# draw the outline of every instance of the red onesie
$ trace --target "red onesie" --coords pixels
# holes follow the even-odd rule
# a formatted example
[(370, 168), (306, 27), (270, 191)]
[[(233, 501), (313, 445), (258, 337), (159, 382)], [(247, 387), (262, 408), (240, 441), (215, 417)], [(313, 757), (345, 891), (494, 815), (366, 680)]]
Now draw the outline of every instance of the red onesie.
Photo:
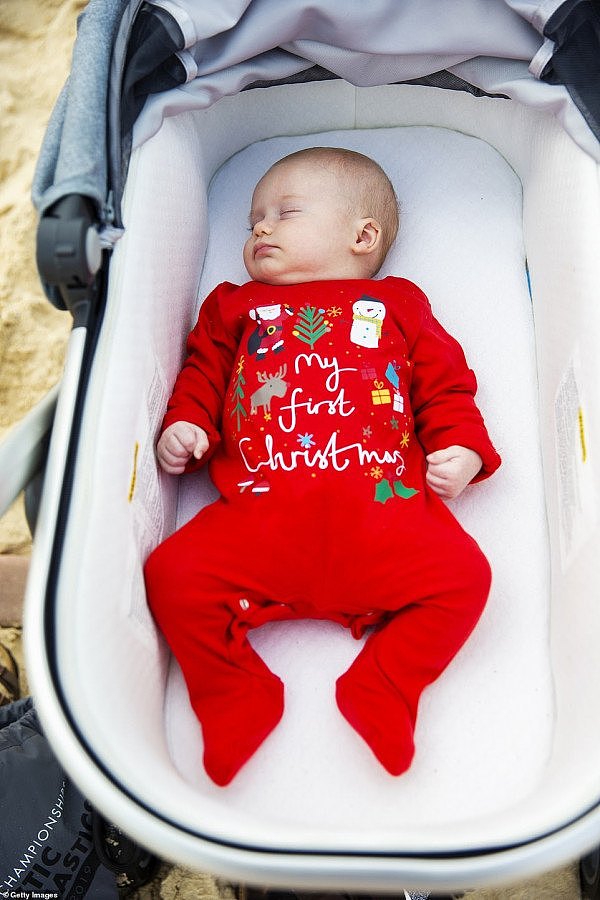
[[(420, 692), (443, 671), (470, 634), (484, 607), (490, 587), (490, 568), (478, 546), (425, 482), (425, 454), (457, 444), (476, 450), (484, 464), (475, 481), (489, 476), (500, 464), (474, 400), (476, 381), (457, 342), (436, 322), (424, 293), (408, 280), (391, 277), (380, 280), (319, 281), (287, 286), (221, 284), (207, 297), (187, 344), (188, 356), (175, 385), (162, 428), (182, 419), (203, 427), (209, 436), (210, 474), (221, 496), (151, 553), (145, 569), (149, 606), (183, 669), (192, 704), (203, 728), (205, 769), (216, 784), (227, 784), (273, 729), (283, 713), (283, 685), (253, 649), (247, 638), (248, 630), (274, 620), (305, 618), (330, 619), (350, 628), (356, 638), (371, 630), (362, 650), (335, 686), (338, 708), (390, 773), (399, 774), (409, 767), (414, 752), (413, 735)], [(200, 465), (193, 459), (186, 472)]]

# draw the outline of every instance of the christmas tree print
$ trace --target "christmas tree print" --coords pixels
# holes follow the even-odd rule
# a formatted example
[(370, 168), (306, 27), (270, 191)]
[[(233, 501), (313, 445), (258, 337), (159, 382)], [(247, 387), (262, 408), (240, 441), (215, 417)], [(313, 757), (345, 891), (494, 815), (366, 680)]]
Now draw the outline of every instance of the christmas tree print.
[(236, 376), (233, 388), (233, 397), (236, 403), (230, 414), (231, 416), (236, 415), (237, 430), (239, 433), (241, 426), (241, 420), (247, 416), (247, 413), (242, 402), (245, 396), (243, 388), (246, 382), (243, 374), (244, 356), (241, 356), (236, 369)]
[(313, 349), (317, 341), (331, 330), (329, 321), (324, 318), (324, 314), (325, 310), (310, 306), (306, 306), (300, 309), (297, 317), (293, 334), (300, 340), (307, 344)]

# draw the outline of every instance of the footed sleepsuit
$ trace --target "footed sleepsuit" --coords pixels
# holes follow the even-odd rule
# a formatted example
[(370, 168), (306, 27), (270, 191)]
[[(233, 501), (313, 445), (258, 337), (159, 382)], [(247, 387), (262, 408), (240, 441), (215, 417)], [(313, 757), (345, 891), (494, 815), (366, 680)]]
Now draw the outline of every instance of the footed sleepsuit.
[(276, 725), (283, 712), (283, 685), (249, 644), (248, 631), (272, 620), (314, 618), (338, 621), (358, 637), (371, 630), (362, 650), (335, 686), (338, 708), (390, 773), (399, 774), (409, 767), (414, 752), (413, 735), (420, 694), (446, 667), (470, 634), (484, 607), (490, 587), (490, 568), (479, 547), (425, 482), (425, 454), (457, 444), (476, 450), (484, 463), (475, 481), (489, 476), (500, 464), (474, 400), (476, 381), (457, 342), (434, 319), (426, 296), (409, 280), (391, 277), (380, 280), (321, 281), (287, 286), (221, 284), (207, 297), (187, 344), (188, 355), (169, 402), (163, 429), (179, 419), (195, 423), (208, 432), (210, 474), (221, 496), (152, 552), (144, 569), (150, 607), (181, 666), (203, 732), (205, 769), (216, 784), (226, 785)]

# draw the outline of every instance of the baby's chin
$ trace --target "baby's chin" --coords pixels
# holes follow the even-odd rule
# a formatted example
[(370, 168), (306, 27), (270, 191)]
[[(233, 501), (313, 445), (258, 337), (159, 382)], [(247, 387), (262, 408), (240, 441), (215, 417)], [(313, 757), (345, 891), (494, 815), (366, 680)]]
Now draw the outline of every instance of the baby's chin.
[(272, 286), (283, 286), (303, 283), (311, 279), (306, 279), (299, 277), (258, 276), (253, 278), (254, 281)]
[(266, 266), (259, 269), (251, 269), (246, 267), (248, 274), (253, 281), (266, 284), (273, 286), (280, 286), (296, 284), (311, 280), (315, 278), (303, 277), (302, 273), (297, 273), (277, 271), (270, 272)]
[(247, 269), (250, 278), (254, 281), (272, 286), (282, 286), (321, 281), (353, 280), (358, 278), (365, 277), (361, 274), (357, 274), (354, 270), (345, 273), (341, 272), (337, 274), (326, 272), (321, 273), (315, 272), (289, 272), (275, 271), (271, 272), (265, 269), (251, 271)]

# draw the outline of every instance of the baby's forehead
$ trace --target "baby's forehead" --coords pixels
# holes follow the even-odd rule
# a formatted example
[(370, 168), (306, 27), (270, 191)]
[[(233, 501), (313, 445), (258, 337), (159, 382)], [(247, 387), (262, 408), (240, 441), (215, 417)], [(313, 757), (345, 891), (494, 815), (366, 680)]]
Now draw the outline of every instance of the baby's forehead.
[(308, 159), (285, 159), (274, 164), (263, 176), (256, 185), (254, 195), (273, 189), (279, 193), (297, 196), (314, 193), (328, 184), (333, 185), (339, 185), (342, 180), (341, 174), (336, 167)]

